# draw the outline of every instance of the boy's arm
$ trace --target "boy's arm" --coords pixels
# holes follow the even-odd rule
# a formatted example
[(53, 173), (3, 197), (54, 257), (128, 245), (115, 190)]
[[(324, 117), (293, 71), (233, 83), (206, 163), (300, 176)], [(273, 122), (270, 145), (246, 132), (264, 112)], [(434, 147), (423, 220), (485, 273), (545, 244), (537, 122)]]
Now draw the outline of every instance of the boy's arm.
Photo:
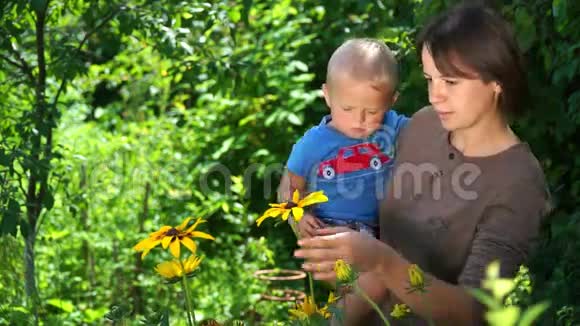
[(294, 190), (298, 190), (302, 196), (306, 190), (306, 180), (302, 177), (293, 173), (286, 169), (281, 179), (280, 184), (278, 190), (278, 202), (286, 202), (291, 200)]
[[(278, 202), (286, 202), (291, 201), (294, 190), (298, 190), (302, 198), (305, 195), (307, 188), (305, 179), (289, 171), (285, 171), (282, 177), (278, 191)], [(287, 221), (296, 228), (300, 234), (301, 237), (310, 237), (315, 235), (315, 229), (326, 226), (313, 215), (310, 212), (306, 211), (298, 224), (292, 216)]]

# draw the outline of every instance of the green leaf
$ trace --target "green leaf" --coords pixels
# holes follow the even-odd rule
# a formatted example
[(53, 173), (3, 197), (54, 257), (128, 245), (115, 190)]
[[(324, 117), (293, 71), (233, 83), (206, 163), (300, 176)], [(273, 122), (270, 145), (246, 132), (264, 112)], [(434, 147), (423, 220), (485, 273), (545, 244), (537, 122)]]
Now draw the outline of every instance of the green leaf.
[(47, 2), (47, 0), (31, 0), (30, 2), (31, 8), (35, 11), (39, 12), (44, 10), (46, 6)]
[(242, 17), (242, 14), (238, 8), (234, 8), (228, 12), (228, 15), (232, 22), (234, 23), (238, 23)]
[(288, 116), (288, 121), (293, 124), (296, 125), (302, 125), (302, 119), (297, 115), (293, 113), (290, 113)]
[(501, 307), (501, 303), (495, 301), (493, 297), (487, 294), (483, 290), (477, 289), (470, 289), (468, 292), (473, 296), (480, 302), (487, 306), (487, 307), (492, 309), (496, 309)]
[(212, 157), (214, 160), (218, 159), (225, 153), (230, 149), (235, 139), (234, 137), (230, 137), (223, 142), (221, 148), (216, 151), (212, 156)]
[(525, 52), (530, 49), (534, 42), (536, 38), (536, 28), (533, 17), (523, 8), (519, 8), (516, 10), (515, 17), (516, 25), (519, 44), (522, 50)]
[(74, 311), (74, 306), (72, 302), (68, 300), (64, 300), (55, 298), (53, 299), (46, 300), (48, 304), (60, 309), (64, 311), (65, 312), (70, 313)]
[(10, 164), (10, 157), (7, 155), (3, 149), (0, 149), (0, 166), (9, 166)]
[(524, 312), (519, 323), (517, 324), (520, 326), (531, 326), (536, 319), (543, 313), (547, 310), (550, 305), (548, 302), (541, 302), (530, 307)]
[(53, 208), (54, 204), (54, 197), (52, 193), (52, 191), (48, 190), (44, 199), (44, 205), (46, 210), (49, 210)]
[(25, 239), (28, 235), (30, 230), (28, 222), (24, 219), (20, 219), (19, 223), (20, 227), (20, 232)]
[(495, 280), (486, 280), (482, 283), (484, 287), (491, 290), (493, 295), (497, 299), (502, 299), (515, 288), (515, 282), (511, 279), (497, 279)]
[(485, 314), (485, 317), (489, 324), (493, 326), (515, 326), (520, 314), (520, 307), (511, 306), (502, 309), (490, 311)]
[(249, 13), (253, 4), (253, 0), (243, 0), (243, 7), (241, 13), (243, 22), (246, 24), (249, 24)]
[(500, 268), (500, 264), (498, 260), (495, 260), (488, 265), (486, 269), (486, 279), (495, 279), (499, 277)]
[(20, 215), (20, 206), (18, 202), (14, 199), (10, 199), (6, 210), (2, 219), (1, 229), (0, 230), (0, 234), (4, 235), (5, 234), (10, 234), (16, 237), (18, 220)]

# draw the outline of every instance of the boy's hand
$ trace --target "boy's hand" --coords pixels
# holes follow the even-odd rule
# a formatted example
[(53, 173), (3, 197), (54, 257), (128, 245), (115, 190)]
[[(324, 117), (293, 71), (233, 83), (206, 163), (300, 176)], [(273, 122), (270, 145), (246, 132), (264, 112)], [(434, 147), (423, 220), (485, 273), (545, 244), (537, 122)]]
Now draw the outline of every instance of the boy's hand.
[(316, 235), (316, 231), (317, 229), (325, 227), (325, 223), (324, 223), (309, 213), (305, 212), (304, 215), (298, 224), (298, 230), (302, 238), (307, 238), (312, 237)]

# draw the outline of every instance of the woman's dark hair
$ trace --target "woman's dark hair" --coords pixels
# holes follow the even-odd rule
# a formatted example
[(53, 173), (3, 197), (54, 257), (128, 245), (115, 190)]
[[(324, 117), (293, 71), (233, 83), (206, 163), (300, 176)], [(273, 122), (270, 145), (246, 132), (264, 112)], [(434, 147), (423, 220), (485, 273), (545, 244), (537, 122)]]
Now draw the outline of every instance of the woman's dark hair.
[[(495, 81), (501, 85), (502, 91), (499, 95), (498, 105), (502, 114), (508, 118), (512, 118), (522, 113), (525, 108), (524, 102), (528, 97), (528, 89), (526, 73), (524, 68), (522, 55), (511, 29), (501, 16), (492, 9), (480, 3), (463, 3), (449, 9), (433, 19), (424, 27), (417, 39), (417, 49), (420, 56), (424, 47), (432, 56), (438, 70), (445, 75), (469, 78), (479, 78), (485, 82)], [(476, 72), (477, 76), (459, 68), (459, 66)]]

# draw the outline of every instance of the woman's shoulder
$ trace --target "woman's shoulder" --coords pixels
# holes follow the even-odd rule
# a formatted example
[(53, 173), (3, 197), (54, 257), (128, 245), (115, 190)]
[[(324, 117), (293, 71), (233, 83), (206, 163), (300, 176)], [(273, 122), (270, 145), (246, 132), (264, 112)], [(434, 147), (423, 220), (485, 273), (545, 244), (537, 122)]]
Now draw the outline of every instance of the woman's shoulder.
[(433, 145), (425, 143), (441, 138), (439, 136), (443, 135), (445, 132), (437, 115), (431, 106), (425, 106), (413, 114), (401, 132), (398, 141), (400, 147), (405, 147), (412, 146), (410, 147)]
[[(539, 186), (544, 186), (546, 182), (544, 173), (540, 162), (533, 152), (529, 144), (524, 141), (514, 145), (505, 151), (491, 157), (492, 164), (487, 164), (489, 169), (496, 171), (501, 176), (503, 184), (533, 184)], [(484, 158), (481, 163), (485, 163), (486, 159)]]
[(411, 117), (410, 123), (417, 125), (433, 124), (437, 124), (438, 123), (440, 127), (440, 122), (435, 111), (434, 110), (432, 106), (428, 105), (429, 106), (425, 106), (414, 113)]
[[(536, 206), (541, 209), (546, 213), (551, 210), (551, 197), (548, 184), (541, 164), (530, 148), (529, 144), (522, 142), (514, 146), (498, 157), (499, 160), (496, 165), (494, 177), (501, 186), (496, 192), (496, 199), (503, 203), (507, 197), (511, 201), (516, 201), (525, 205)], [(498, 168), (501, 164), (502, 169)]]

